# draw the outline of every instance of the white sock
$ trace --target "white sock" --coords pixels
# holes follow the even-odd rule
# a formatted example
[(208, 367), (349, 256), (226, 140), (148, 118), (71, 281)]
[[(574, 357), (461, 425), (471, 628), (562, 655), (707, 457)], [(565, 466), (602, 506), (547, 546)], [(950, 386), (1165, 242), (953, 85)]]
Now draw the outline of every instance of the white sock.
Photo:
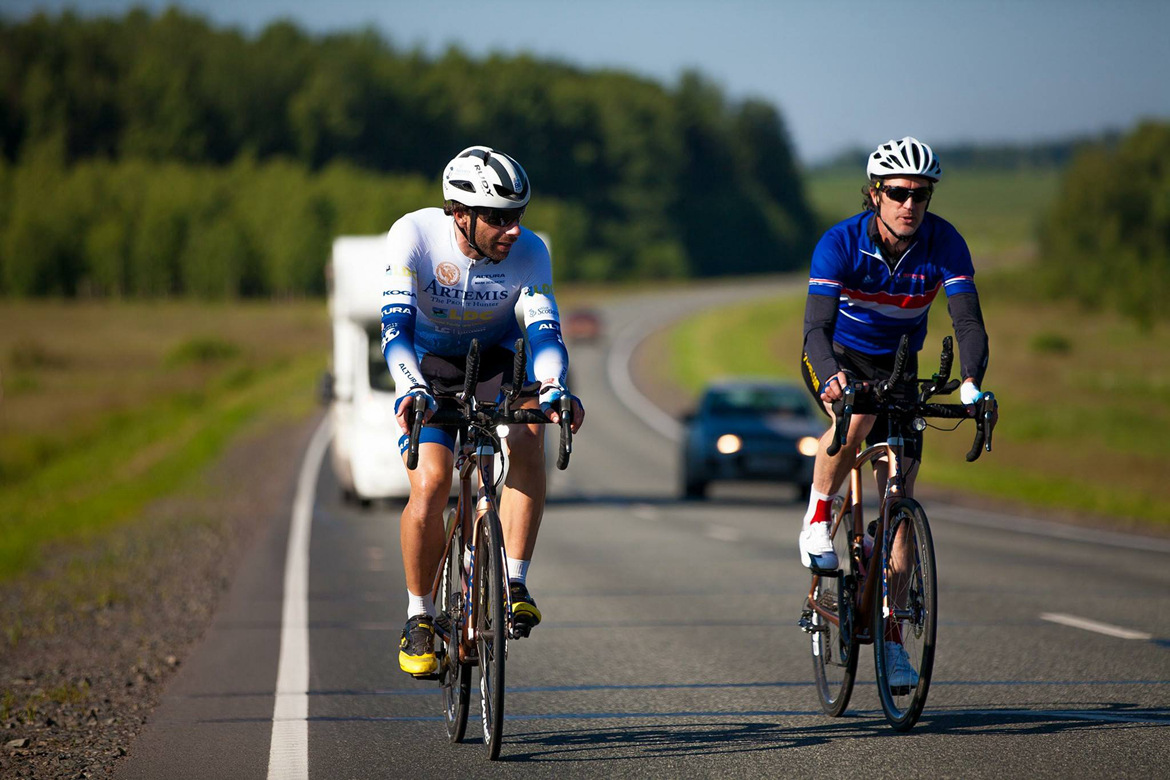
[(806, 513), (803, 519), (803, 529), (808, 527), (816, 511), (819, 502), (830, 500), (831, 496), (819, 492), (811, 488), (809, 503)]
[(526, 583), (527, 570), (530, 564), (530, 560), (523, 560), (508, 558), (508, 578), (510, 582), (515, 582)]
[(432, 596), (428, 593), (422, 596), (416, 595), (408, 590), (408, 618), (418, 615), (425, 614), (433, 618), (436, 613)]

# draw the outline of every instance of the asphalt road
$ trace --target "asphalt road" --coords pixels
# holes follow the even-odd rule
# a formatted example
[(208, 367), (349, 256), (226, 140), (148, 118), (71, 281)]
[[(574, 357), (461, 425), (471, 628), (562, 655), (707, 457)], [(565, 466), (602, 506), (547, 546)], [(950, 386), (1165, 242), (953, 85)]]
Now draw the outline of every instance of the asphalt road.
[[(406, 605), (398, 543), (398, 506), (379, 505), (365, 511), (341, 504), (333, 476), (310, 450), (298, 510), (291, 485), (289, 517), (249, 557), (204, 643), (177, 676), (120, 770), (124, 778), (420, 778), (461, 776), (616, 777), (804, 777), (816, 775), (903, 777), (1164, 777), (1170, 762), (1170, 545), (1160, 541), (1063, 529), (1032, 520), (927, 504), (939, 560), (940, 614), (937, 661), (927, 709), (911, 734), (898, 736), (885, 723), (874, 691), (872, 658), (863, 653), (850, 712), (835, 720), (821, 714), (813, 687), (808, 638), (795, 625), (809, 578), (798, 562), (796, 537), (803, 508), (785, 488), (715, 488), (710, 502), (677, 501), (676, 451), (669, 420), (648, 409), (616, 373), (636, 335), (700, 303), (733, 300), (743, 292), (729, 288), (686, 299), (668, 295), (609, 307), (607, 344), (572, 349), (575, 388), (587, 401), (588, 417), (567, 472), (556, 475), (529, 581), (546, 619), (531, 638), (511, 644), (504, 743), (500, 762), (487, 763), (474, 718), (463, 745), (447, 742), (435, 683), (415, 682), (397, 671), (396, 647)], [(286, 577), (292, 538), (292, 566), (308, 573), (302, 581)]]

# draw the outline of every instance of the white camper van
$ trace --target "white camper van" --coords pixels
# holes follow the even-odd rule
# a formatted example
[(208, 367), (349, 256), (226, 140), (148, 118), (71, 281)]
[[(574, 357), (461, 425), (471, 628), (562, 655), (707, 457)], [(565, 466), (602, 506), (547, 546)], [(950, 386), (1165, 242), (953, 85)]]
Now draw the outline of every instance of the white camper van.
[(374, 499), (405, 499), (409, 494), (409, 481), (398, 447), (400, 432), (394, 416), (394, 386), (380, 348), (380, 313), (386, 263), (385, 238), (384, 234), (372, 236), (342, 236), (334, 240), (329, 268), (329, 305), (333, 334), (333, 351), (331, 381), (327, 381), (326, 393), (331, 403), (333, 434), (331, 454), (333, 468), (346, 499), (365, 503)]

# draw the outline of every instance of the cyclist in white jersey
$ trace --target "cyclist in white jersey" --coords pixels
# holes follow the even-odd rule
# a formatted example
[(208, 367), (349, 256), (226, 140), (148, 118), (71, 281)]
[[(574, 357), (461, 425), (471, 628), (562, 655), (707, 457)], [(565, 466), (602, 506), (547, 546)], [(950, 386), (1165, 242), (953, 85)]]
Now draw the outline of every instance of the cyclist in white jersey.
[[(465, 359), (472, 339), (478, 339), (482, 352), (478, 397), (493, 399), (504, 381), (510, 381), (514, 342), (523, 335), (527, 336), (531, 358), (524, 407), (540, 407), (554, 423), (560, 420), (552, 405), (566, 394), (568, 360), (553, 291), (550, 254), (540, 237), (519, 225), (530, 196), (528, 177), (514, 158), (485, 146), (467, 148), (448, 164), (443, 175), (444, 206), (408, 213), (392, 225), (387, 237), (388, 263), (382, 310), (382, 350), (397, 388), (397, 417), (403, 433), (400, 445), (405, 451), (411, 398), (418, 394), (426, 399), (429, 417), (437, 407), (433, 392), (462, 390)], [(401, 518), (400, 536), (408, 593), (407, 621), (399, 646), (400, 667), (409, 674), (426, 677), (438, 669), (433, 647), (435, 609), (430, 591), (444, 546), (443, 514), (451, 486), (454, 457), (454, 431), (424, 426), (420, 439), (418, 467), (408, 472), (412, 491)], [(542, 616), (526, 587), (526, 577), (543, 511), (546, 493), (542, 425), (513, 425), (506, 437), (509, 465), (500, 503), (514, 616), (530, 630)], [(577, 432), (585, 416), (579, 401), (573, 397), (573, 431)]]

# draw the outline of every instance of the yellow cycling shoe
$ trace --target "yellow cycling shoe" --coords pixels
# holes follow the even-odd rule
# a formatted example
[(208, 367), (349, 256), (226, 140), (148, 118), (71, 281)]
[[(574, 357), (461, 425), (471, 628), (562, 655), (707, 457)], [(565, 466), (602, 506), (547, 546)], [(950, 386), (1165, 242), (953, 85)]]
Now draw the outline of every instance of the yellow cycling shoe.
[(424, 614), (411, 617), (407, 622), (403, 630), (400, 645), (399, 661), (401, 670), (413, 676), (429, 676), (438, 672), (438, 662), (433, 648), (435, 632), (432, 618)]
[(532, 628), (541, 623), (542, 615), (534, 600), (523, 583), (519, 582), (510, 582), (510, 599), (512, 604), (513, 624), (516, 634), (520, 636), (528, 636)]

